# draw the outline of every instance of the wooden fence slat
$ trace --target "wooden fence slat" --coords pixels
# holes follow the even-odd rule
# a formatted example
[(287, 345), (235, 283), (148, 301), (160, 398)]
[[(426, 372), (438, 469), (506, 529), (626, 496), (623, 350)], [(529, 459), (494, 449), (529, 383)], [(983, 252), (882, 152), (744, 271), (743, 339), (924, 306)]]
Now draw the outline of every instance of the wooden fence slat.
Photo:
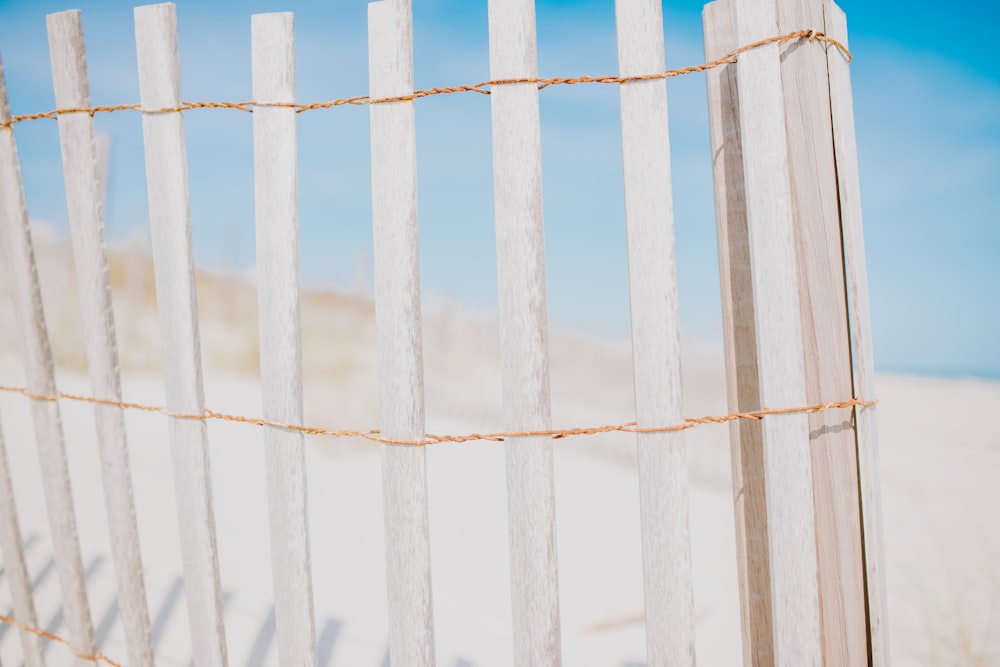
[[(261, 379), (264, 419), (285, 423), (302, 423), (303, 417), (300, 306), (299, 302), (296, 161), (296, 112), (291, 107), (257, 106), (253, 114), (255, 203)], [(275, 611), (280, 664), (306, 667), (317, 664), (316, 652), (304, 439), (302, 433), (269, 427), (264, 429)], [(252, 37), (253, 99), (260, 103), (295, 103), (294, 22), (292, 13), (255, 14), (251, 20)]]
[[(31, 580), (27, 570), (18, 518), (3, 434), (0, 429), (0, 553), (11, 594), (14, 619), (28, 626), (39, 627), (34, 604)], [(44, 667), (41, 639), (39, 635), (22, 630), (19, 633), (26, 667)]]
[[(666, 83), (662, 80), (622, 83), (620, 92), (634, 374), (637, 426), (648, 427), (679, 422), (682, 418), (681, 364)], [(637, 433), (645, 592), (647, 659), (649, 665), (694, 665), (694, 616), (686, 442), (683, 433)], [(625, 77), (661, 71), (665, 68), (662, 7), (659, 0), (616, 0), (616, 10), (619, 75)]]
[[(834, 48), (827, 48), (827, 54), (831, 105), (847, 291), (847, 300), (851, 330), (853, 373), (853, 388), (856, 396), (869, 400), (876, 398), (870, 314), (862, 220), (858, 166), (849, 65), (843, 53)], [(871, 664), (875, 667), (887, 666), (890, 662), (887, 617), (887, 596), (885, 578), (876, 413), (876, 406), (856, 408), (856, 426), (858, 469), (863, 527), (863, 541)], [(846, 16), (836, 4), (828, 0), (825, 5), (826, 34), (848, 46)]]
[[(495, 210), (504, 412), (508, 430), (545, 430), (551, 426), (545, 282), (540, 127), (537, 85), (530, 83), (493, 85), (491, 97)], [(560, 629), (552, 441), (547, 437), (518, 437), (505, 440), (507, 477), (514, 654), (514, 665), (561, 665)], [(488, 7), (491, 79), (531, 78), (537, 75), (534, 0), (489, 0)]]
[[(781, 46), (781, 68), (801, 300), (807, 405), (840, 401), (851, 394), (850, 340), (845, 286), (825, 44), (819, 41), (797, 40)], [(864, 665), (868, 660), (861, 526), (854, 427), (848, 411), (827, 411), (808, 415), (816, 526), (821, 634), (826, 664)], [(823, 0), (777, 0), (778, 33), (786, 33), (807, 28), (824, 30)]]
[[(731, 64), (706, 71), (720, 272), (729, 410), (733, 412), (749, 412), (761, 409), (756, 354), (755, 318), (745, 203), (744, 180), (736, 65)], [(730, 423), (733, 488), (744, 664), (773, 664), (766, 502), (761, 422), (752, 420), (739, 420)], [(737, 48), (729, 0), (718, 0), (705, 6), (703, 16), (706, 61), (715, 60)]]
[[(376, 331), (379, 369), (380, 428), (384, 437), (401, 440), (421, 440), (425, 434), (422, 344), (418, 255), (415, 120), (412, 101), (370, 106)], [(389, 650), (393, 665), (434, 665), (435, 658), (425, 449), (385, 444), (381, 445), (389, 623)], [(385, 0), (368, 4), (370, 93), (373, 98), (405, 95), (413, 92), (412, 15), (410, 0)]]
[[(84, 113), (60, 115), (58, 119), (69, 218), (91, 385), (95, 396), (102, 399), (120, 401), (122, 396), (112, 303), (104, 236), (103, 175), (98, 172), (99, 165), (91, 115)], [(155, 661), (143, 572), (123, 411), (119, 406), (95, 405), (95, 414), (111, 549), (114, 561), (118, 597), (130, 664), (149, 667)], [(90, 106), (83, 29), (80, 10), (73, 10), (49, 15), (47, 21), (56, 105), (60, 108), (86, 108)]]
[[(51, 396), (56, 394), (53, 361), (46, 327), (13, 128), (5, 127), (0, 130), (0, 246), (3, 250), (25, 362), (26, 388), (33, 394)], [(69, 630), (69, 638), (75, 648), (86, 653), (94, 653), (94, 633), (89, 609), (59, 405), (55, 400), (31, 399), (32, 412), (57, 573), (62, 594), (62, 603)], [(0, 63), (0, 120), (8, 120), (10, 116), (5, 81)], [(90, 663), (78, 658), (76, 664), (82, 667)]]
[[(751, 270), (755, 310), (760, 396), (764, 407), (787, 407), (805, 404), (806, 394), (793, 216), (778, 45), (769, 44), (743, 54), (738, 61), (738, 87)], [(763, 418), (764, 476), (767, 501), (770, 576), (775, 665), (818, 665), (822, 662), (817, 583), (817, 567), (808, 420), (804, 414), (771, 415)], [(749, 44), (772, 36), (778, 21), (773, 0), (746, 0), (732, 5), (737, 42)]]
[[(138, 7), (134, 11), (141, 106), (146, 110), (143, 119), (147, 184), (153, 248), (155, 279), (163, 352), (167, 410), (180, 414), (204, 414), (204, 405), (192, 251), (187, 167), (182, 114), (178, 112), (158, 112), (154, 110), (177, 106), (181, 100), (175, 5), (168, 3)], [(205, 420), (170, 418), (170, 436), (188, 611), (195, 664), (199, 667), (225, 667), (226, 651)]]

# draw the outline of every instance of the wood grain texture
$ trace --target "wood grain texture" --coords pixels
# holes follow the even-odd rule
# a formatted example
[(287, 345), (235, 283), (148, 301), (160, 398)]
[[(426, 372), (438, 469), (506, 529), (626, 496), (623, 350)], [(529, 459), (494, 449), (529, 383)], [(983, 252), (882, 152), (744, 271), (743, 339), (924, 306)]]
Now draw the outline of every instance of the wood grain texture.
[[(12, 616), (18, 622), (33, 627), (39, 627), (33, 599), (32, 584), (26, 564), (14, 493), (2, 430), (0, 428), (0, 557), (2, 557), (4, 576), (8, 581), (13, 611)], [(26, 667), (44, 667), (41, 636), (20, 629), (19, 633)]]
[[(370, 106), (376, 331), (379, 372), (380, 426), (383, 436), (403, 440), (418, 440), (424, 438), (424, 394), (418, 250), (415, 116), (412, 101)], [(435, 659), (425, 449), (383, 443), (381, 447), (385, 528), (390, 658), (394, 665), (434, 665)], [(410, 0), (384, 0), (368, 4), (370, 88), (371, 97), (401, 96), (413, 92), (412, 19)]]
[[(118, 402), (122, 398), (118, 355), (104, 234), (104, 186), (91, 116), (84, 114), (61, 114), (58, 119), (68, 211), (90, 380), (94, 397)], [(95, 414), (111, 549), (115, 570), (118, 598), (130, 664), (147, 667), (155, 662), (136, 516), (123, 410), (118, 406), (96, 405)], [(48, 15), (47, 22), (56, 105), (60, 108), (88, 108), (90, 101), (82, 21), (79, 9)]]
[[(794, 221), (796, 237), (805, 362), (807, 405), (843, 400), (852, 395), (850, 345), (830, 107), (825, 42), (797, 40), (780, 48)], [(868, 660), (860, 513), (854, 427), (848, 412), (828, 411), (809, 415), (820, 594), (823, 653), (826, 664), (864, 665)], [(824, 30), (823, 0), (777, 0), (778, 33), (785, 33), (808, 28)]]
[[(864, 243), (857, 155), (849, 65), (845, 56), (838, 49), (827, 49), (827, 55), (833, 130), (847, 289), (847, 302), (851, 331), (853, 371), (853, 387), (855, 395), (870, 400), (876, 398), (870, 311)], [(874, 667), (886, 667), (890, 664), (880, 483), (876, 406), (857, 408), (855, 416), (859, 483), (861, 506), (870, 660)], [(824, 4), (827, 35), (847, 45), (848, 41), (846, 17), (837, 5), (829, 1)]]
[[(624, 83), (620, 87), (623, 157), (636, 412), (638, 426), (657, 426), (682, 420), (681, 358), (671, 181), (666, 84), (661, 80)], [(637, 434), (643, 551), (647, 656), (647, 665), (694, 665), (694, 614), (686, 443), (683, 433)], [(619, 75), (624, 77), (659, 72), (665, 69), (662, 8), (659, 0), (617, 0), (616, 11)]]
[[(493, 86), (491, 96), (495, 221), (496, 225), (503, 397), (506, 428), (512, 430), (547, 429), (551, 426), (545, 284), (540, 129), (537, 87), (533, 84), (505, 84)], [(514, 662), (518, 666), (561, 665), (560, 628), (552, 442), (549, 438), (525, 437), (505, 440), (507, 477)], [(534, 0), (490, 0), (488, 6), (491, 76), (494, 80), (537, 76)]]
[[(761, 403), (766, 407), (802, 406), (806, 398), (805, 376), (792, 204), (778, 44), (771, 44), (743, 54), (738, 61), (738, 89), (751, 272), (755, 308), (757, 357)], [(821, 665), (816, 549), (809, 450), (809, 424), (805, 414), (767, 416), (763, 419), (764, 475), (767, 502), (774, 665)], [(737, 42), (750, 43), (776, 35), (777, 21), (773, 0), (747, 0), (732, 5)]]
[[(296, 139), (296, 110), (265, 105), (269, 103), (295, 103), (294, 23), (292, 13), (255, 14), (251, 19), (253, 98), (259, 103), (253, 113), (256, 244), (261, 378), (264, 419), (283, 423), (303, 424), (303, 405), (298, 266)], [(265, 427), (264, 434), (275, 614), (280, 664), (309, 667), (317, 664), (309, 533), (306, 466), (303, 434), (283, 429)]]
[[(761, 409), (757, 368), (755, 318), (745, 200), (743, 163), (736, 65), (730, 64), (706, 72), (718, 242), (729, 409), (734, 412), (747, 412)], [(744, 665), (768, 665), (773, 663), (769, 559), (762, 433), (760, 421), (740, 420), (730, 424), (731, 452)], [(729, 0), (719, 0), (705, 5), (703, 17), (706, 60), (714, 60), (737, 48)]]
[[(204, 405), (192, 251), (187, 166), (182, 114), (149, 112), (142, 115), (155, 280), (163, 354), (167, 410), (179, 413), (203, 413)], [(189, 621), (196, 667), (225, 667), (226, 655), (206, 425), (203, 420), (170, 419), (170, 436)], [(175, 6), (171, 3), (138, 7), (134, 10), (140, 94), (142, 108), (155, 109), (175, 106), (181, 102)]]
[[(52, 395), (57, 394), (52, 356), (45, 321), (14, 134), (9, 126), (0, 129), (0, 242), (22, 346), (27, 390), (33, 394)], [(69, 630), (69, 639), (75, 648), (86, 653), (94, 653), (94, 633), (89, 609), (59, 405), (55, 401), (32, 399), (31, 406), (57, 574), (62, 595), (62, 603)], [(5, 81), (0, 63), (0, 120), (8, 120), (10, 116)], [(76, 667), (84, 667), (90, 663), (76, 658)]]

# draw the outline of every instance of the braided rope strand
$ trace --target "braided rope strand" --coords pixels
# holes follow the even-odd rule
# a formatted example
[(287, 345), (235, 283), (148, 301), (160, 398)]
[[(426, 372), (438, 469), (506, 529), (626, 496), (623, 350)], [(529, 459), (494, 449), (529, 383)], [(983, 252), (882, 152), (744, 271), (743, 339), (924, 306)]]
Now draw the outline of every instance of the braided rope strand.
[(843, 53), (849, 63), (853, 57), (842, 43), (816, 30), (801, 30), (782, 35), (771, 37), (736, 49), (718, 59), (702, 64), (648, 74), (623, 77), (614, 75), (540, 78), (492, 79), (475, 84), (423, 89), (401, 96), (374, 98), (364, 95), (307, 104), (289, 103), (268, 103), (253, 101), (232, 102), (222, 101), (203, 101), (183, 102), (177, 106), (147, 109), (138, 104), (123, 104), (82, 108), (64, 108), (45, 112), (12, 116), (7, 120), (0, 122), (0, 127), (7, 128), (22, 122), (44, 119), (56, 119), (63, 114), (88, 113), (93, 116), (99, 113), (109, 113), (126, 110), (140, 113), (155, 114), (181, 112), (194, 109), (231, 109), (251, 113), (257, 107), (279, 107), (292, 108), (298, 113), (347, 105), (362, 106), (412, 101), (430, 96), (471, 92), (488, 95), (493, 86), (515, 84), (536, 84), (540, 90), (551, 86), (594, 83), (605, 84), (625, 84), (639, 81), (660, 80), (705, 71), (728, 64), (735, 64), (739, 55), (748, 51), (774, 43), (784, 44), (799, 39), (825, 43), (838, 49)]
[(194, 420), (219, 420), (256, 426), (277, 428), (312, 435), (336, 438), (359, 437), (376, 443), (402, 445), (419, 447), (444, 443), (463, 443), (481, 441), (501, 442), (509, 438), (538, 436), (558, 439), (615, 432), (634, 433), (657, 433), (681, 431), (708, 424), (719, 424), (737, 420), (761, 420), (764, 416), (800, 413), (813, 413), (837, 409), (874, 406), (878, 401), (855, 398), (849, 400), (786, 408), (768, 408), (747, 412), (736, 412), (725, 415), (688, 418), (674, 424), (646, 427), (639, 427), (636, 422), (572, 428), (441, 435), (427, 433), (421, 440), (400, 440), (383, 437), (378, 429), (362, 430), (339, 430), (280, 422), (262, 418), (223, 413), (208, 409), (201, 413), (184, 413), (172, 412), (164, 407), (60, 392), (53, 395), (33, 393), (22, 387), (0, 385), (0, 391), (19, 394), (31, 399), (49, 401), (67, 400), (160, 414), (177, 419)]

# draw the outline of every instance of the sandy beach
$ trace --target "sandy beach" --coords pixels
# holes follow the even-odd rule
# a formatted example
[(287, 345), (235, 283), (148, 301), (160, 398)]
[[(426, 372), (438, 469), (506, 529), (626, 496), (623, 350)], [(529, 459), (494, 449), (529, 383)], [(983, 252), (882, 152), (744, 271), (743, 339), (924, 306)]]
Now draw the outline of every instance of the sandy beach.
[[(879, 420), (891, 645), (894, 665), (1000, 665), (1000, 487), (994, 479), (1000, 468), (1000, 382), (884, 375), (879, 377)], [(645, 664), (638, 499), (633, 435), (615, 434), (558, 440), (555, 450), (563, 664), (635, 667)], [(502, 443), (439, 444), (427, 449), (437, 662), (448, 667), (507, 665), (511, 662), (505, 481)], [(381, 479), (378, 444), (311, 436), (307, 441), (313, 574), (320, 667), (387, 665)], [(250, 667), (276, 664), (262, 431), (255, 426), (209, 421), (212, 472), (230, 664)], [(717, 424), (688, 431), (698, 664), (739, 665), (741, 652), (728, 429)], [(313, 426), (368, 429), (377, 426), (373, 307), (363, 296), (316, 290), (303, 294), (306, 422)], [(158, 414), (126, 413), (148, 595), (159, 664), (188, 665), (192, 657), (183, 594), (166, 418)], [(425, 353), (428, 432), (462, 433), (502, 429), (498, 341), (494, 315), (431, 299), (425, 310)], [(199, 281), (206, 402), (214, 410), (244, 415), (261, 415), (253, 277), (201, 274)], [(559, 428), (625, 422), (634, 418), (629, 344), (555, 331), (551, 337), (553, 421)], [(103, 651), (116, 660), (125, 659), (106, 529), (92, 406), (65, 401), (61, 403), (93, 619)], [(60, 633), (59, 600), (27, 398), (0, 392), (0, 421), (13, 476), (41, 624)], [(147, 257), (135, 248), (114, 254), (112, 268), (126, 400), (158, 405), (164, 402), (152, 281)], [(38, 256), (60, 391), (90, 393), (74, 303), (68, 246), (40, 238)], [(727, 413), (721, 348), (701, 343), (684, 349), (685, 409), (688, 416)], [(23, 376), (8, 295), (0, 292), (0, 384), (21, 385)], [(16, 633), (0, 625), (0, 660), (7, 665), (22, 664)], [(55, 645), (46, 650), (51, 665), (71, 664), (67, 650)], [(0, 614), (10, 608), (9, 591), (0, 578)]]

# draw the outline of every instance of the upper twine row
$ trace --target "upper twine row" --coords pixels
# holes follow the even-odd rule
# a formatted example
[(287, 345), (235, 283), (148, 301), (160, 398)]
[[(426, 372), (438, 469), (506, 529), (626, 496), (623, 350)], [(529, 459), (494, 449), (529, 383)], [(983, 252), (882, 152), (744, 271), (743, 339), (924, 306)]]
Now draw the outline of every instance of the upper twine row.
[(410, 101), (435, 95), (471, 92), (488, 95), (492, 86), (510, 84), (536, 84), (540, 90), (555, 85), (568, 85), (586, 83), (621, 84), (640, 81), (659, 80), (709, 70), (726, 64), (736, 64), (739, 54), (773, 43), (785, 43), (799, 39), (822, 42), (835, 47), (841, 51), (849, 63), (853, 58), (845, 45), (821, 32), (814, 30), (800, 30), (783, 35), (775, 36), (746, 45), (732, 51), (720, 58), (703, 64), (642, 75), (630, 76), (586, 76), (574, 77), (493, 79), (473, 85), (465, 85), (417, 90), (407, 95), (375, 98), (365, 95), (307, 104), (251, 101), (237, 102), (215, 102), (207, 101), (183, 102), (176, 106), (157, 108), (144, 108), (138, 103), (80, 108), (63, 108), (45, 112), (13, 116), (7, 120), (0, 122), (1, 127), (9, 128), (20, 122), (43, 119), (57, 119), (60, 114), (87, 113), (91, 115), (125, 110), (143, 113), (167, 113), (206, 108), (224, 108), (252, 112), (255, 107), (278, 107), (294, 109), (297, 113), (346, 105), (360, 106)]
[(716, 424), (739, 420), (760, 420), (769, 415), (783, 415), (801, 413), (813, 413), (837, 409), (874, 406), (879, 401), (854, 398), (849, 400), (786, 408), (767, 408), (745, 412), (735, 412), (725, 415), (688, 418), (673, 424), (645, 427), (641, 427), (635, 422), (563, 429), (543, 429), (445, 435), (426, 434), (419, 440), (397, 439), (383, 436), (379, 430), (338, 430), (279, 422), (262, 418), (227, 414), (207, 409), (202, 413), (181, 413), (171, 411), (164, 407), (60, 392), (53, 394), (34, 393), (23, 387), (0, 385), (0, 391), (20, 394), (35, 400), (56, 401), (61, 399), (161, 414), (172, 418), (188, 420), (218, 420), (277, 428), (306, 434), (340, 438), (357, 437), (377, 443), (421, 447), (434, 444), (485, 441), (501, 442), (508, 438), (521, 437), (541, 437), (560, 438), (616, 432), (635, 433), (662, 433), (682, 431), (706, 424)]

